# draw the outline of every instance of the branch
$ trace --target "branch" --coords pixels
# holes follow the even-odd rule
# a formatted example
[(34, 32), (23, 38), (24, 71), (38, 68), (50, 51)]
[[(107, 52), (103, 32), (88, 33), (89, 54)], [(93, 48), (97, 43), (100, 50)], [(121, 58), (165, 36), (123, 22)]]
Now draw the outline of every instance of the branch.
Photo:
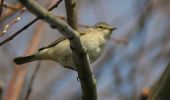
[(90, 67), (89, 58), (87, 53), (85, 49), (84, 49), (79, 37), (79, 33), (73, 29), (64, 21), (57, 17), (51, 13), (47, 11), (34, 1), (32, 0), (19, 0), (22, 4), (32, 12), (38, 17), (42, 19), (48, 23), (52, 28), (57, 28), (61, 33), (62, 34), (68, 37), (69, 37), (70, 45), (71, 50), (72, 48), (73, 60), (74, 64), (75, 64), (78, 71), (78, 76), (80, 80), (83, 93), (83, 99), (86, 100), (97, 100), (96, 86), (96, 82), (94, 77), (91, 71)]
[(77, 10), (76, 8), (77, 6), (76, 7), (77, 3), (76, 1), (78, 0), (65, 0), (65, 3), (67, 15), (67, 22), (73, 29), (77, 30)]
[(0, 100), (2, 100), (2, 97), (4, 85), (1, 79), (0, 82)]
[[(32, 91), (32, 87), (35, 75), (34, 72), (35, 74), (37, 69), (38, 70), (37, 68), (38, 66), (34, 67), (28, 67), (29, 75), (25, 76), (23, 81), (24, 81), (22, 86), (22, 90), (20, 90), (19, 100), (27, 100), (29, 99), (29, 95), (30, 95)], [(36, 25), (36, 26), (34, 34), (33, 32), (32, 40), (29, 45), (31, 46), (27, 48), (29, 49), (30, 47), (32, 51), (30, 51), (32, 54), (33, 50), (35, 50), (37, 48), (41, 40), (42, 34), (42, 33), (46, 28), (44, 27), (46, 27), (45, 23), (41, 22), (37, 23), (39, 25)], [(23, 67), (29, 66), (27, 65)], [(36, 45), (31, 45), (34, 44)], [(29, 54), (31, 53), (26, 53)]]
[(15, 5), (5, 4), (4, 2), (3, 7), (9, 9), (16, 11), (14, 10), (23, 10), (21, 8)]
[[(18, 10), (6, 9), (5, 11), (4, 9), (4, 13), (1, 17), (1, 20), (4, 20), (8, 18), (17, 13)], [(19, 3), (16, 3), (15, 6), (16, 8), (21, 9), (24, 7)]]
[[(30, 80), (26, 77), (25, 77), (28, 70), (31, 70), (27, 68), (34, 68), (32, 67), (28, 67), (29, 65), (30, 64), (26, 64), (22, 66), (15, 66), (15, 69), (10, 82), (6, 93), (4, 98), (6, 98), (3, 100), (25, 100), (22, 98), (25, 98), (26, 94), (28, 91), (28, 86), (27, 86), (30, 82), (29, 83)], [(25, 53), (25, 55), (31, 54), (37, 47), (39, 44), (40, 40), (42, 36), (42, 32), (44, 31), (45, 27), (45, 23), (40, 22), (37, 26), (38, 28), (39, 29), (35, 30), (35, 34), (32, 35), (32, 39), (29, 44)], [(25, 81), (29, 82), (26, 84)]]
[(28, 84), (28, 91), (27, 92), (24, 100), (29, 100), (30, 95), (32, 91), (32, 87), (35, 80), (37, 74), (39, 70), (41, 65), (41, 61), (39, 61), (36, 66), (36, 67), (33, 72), (32, 76), (29, 83)]
[[(77, 30), (77, 24), (78, 26), (77, 21), (77, 7), (76, 9), (77, 5), (76, 7), (77, 3), (77, 0), (65, 0), (65, 3), (67, 15), (67, 22), (73, 29)], [(91, 86), (89, 84), (89, 87), (87, 82), (86, 85), (87, 83), (87, 86), (83, 85), (85, 86), (82, 85), (86, 82), (84, 82), (83, 83), (83, 79), (80, 79), (82, 87), (83, 95), (83, 99), (86, 100), (97, 100), (97, 96), (96, 87), (95, 80), (92, 75), (92, 79), (91, 81), (93, 82)], [(79, 70), (78, 71), (79, 77), (81, 73), (83, 75), (81, 72), (81, 69)], [(91, 73), (91, 72), (90, 68), (85, 70), (89, 71), (88, 70), (90, 71), (89, 76)], [(80, 63), (80, 67), (83, 66), (83, 62), (82, 65)], [(88, 63), (87, 68), (91, 66), (89, 65)], [(74, 61), (79, 61), (79, 57), (77, 60)], [(92, 88), (93, 91), (90, 93), (90, 92)], [(77, 67), (79, 67), (78, 65)], [(89, 61), (88, 62), (89, 64)], [(83, 72), (83, 69), (82, 70)], [(88, 79), (88, 76), (87, 77)]]
[(1, 0), (0, 5), (0, 19), (2, 14), (3, 8), (4, 0)]
[(25, 8), (22, 8), (22, 9), (19, 15), (10, 23), (6, 25), (5, 26), (3, 30), (0, 34), (0, 37), (4, 35), (7, 31), (7, 30), (18, 22), (21, 18), (21, 17), (25, 10)]
[[(29, 27), (34, 23), (40, 19), (38, 16), (37, 18), (36, 18), (26, 25), (19, 30), (8, 38), (1, 42), (0, 41), (0, 46), (1, 46), (7, 42), (11, 40), (21, 33), (23, 31)], [(56, 4), (55, 4), (47, 10), (50, 11), (57, 7), (58, 7), (58, 6), (62, 1), (63, 0), (58, 0)]]
[(170, 85), (169, 87), (170, 83), (170, 63), (169, 63), (164, 71), (162, 75), (158, 81), (154, 86), (152, 90), (150, 95), (149, 96), (148, 100), (170, 100), (170, 94), (169, 96), (170, 90)]

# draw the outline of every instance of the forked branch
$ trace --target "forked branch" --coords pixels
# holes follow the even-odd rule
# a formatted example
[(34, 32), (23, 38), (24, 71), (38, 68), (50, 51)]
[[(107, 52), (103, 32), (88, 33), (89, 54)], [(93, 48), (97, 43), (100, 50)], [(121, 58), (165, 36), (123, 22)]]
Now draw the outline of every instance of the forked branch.
[(33, 0), (19, 0), (23, 5), (38, 17), (41, 19), (42, 19), (48, 23), (52, 28), (57, 28), (61, 33), (62, 34), (68, 37), (69, 37), (70, 44), (71, 50), (72, 48), (73, 57), (73, 61), (75, 64), (77, 68), (78, 72), (78, 76), (80, 80), (83, 93), (83, 99), (86, 100), (97, 100), (96, 86), (96, 82), (94, 77), (90, 68), (89, 58), (87, 53), (85, 49), (84, 49), (79, 37), (79, 33), (72, 28), (64, 21), (57, 17), (51, 13), (47, 11), (38, 4)]

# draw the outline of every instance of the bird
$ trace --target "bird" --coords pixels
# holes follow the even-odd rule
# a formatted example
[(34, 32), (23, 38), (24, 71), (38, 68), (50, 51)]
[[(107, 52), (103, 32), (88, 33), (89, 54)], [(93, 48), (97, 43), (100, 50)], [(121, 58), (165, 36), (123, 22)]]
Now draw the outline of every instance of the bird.
[[(76, 71), (76, 67), (74, 63), (73, 64), (72, 53), (70, 46), (70, 43), (68, 37), (63, 37), (59, 39), (50, 44), (45, 47), (40, 48), (37, 52), (27, 56), (19, 57), (14, 58), (14, 62), (18, 65), (24, 64), (29, 62), (41, 60), (50, 60), (55, 61), (64, 67), (67, 68), (71, 69)], [(90, 27), (82, 29), (78, 31), (80, 34), (80, 39), (84, 48), (86, 49), (87, 55), (88, 53), (90, 63), (92, 63), (96, 61), (102, 54), (106, 46), (106, 44), (110, 38), (112, 33), (116, 28), (112, 28), (111, 25), (108, 24), (104, 22), (99, 22), (94, 25)]]

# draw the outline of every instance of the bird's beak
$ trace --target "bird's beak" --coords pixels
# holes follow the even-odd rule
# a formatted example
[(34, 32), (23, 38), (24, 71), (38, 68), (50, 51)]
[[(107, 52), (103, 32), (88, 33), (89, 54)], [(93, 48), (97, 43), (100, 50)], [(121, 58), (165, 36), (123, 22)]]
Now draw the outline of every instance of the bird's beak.
[(110, 28), (110, 31), (113, 31), (118, 28)]

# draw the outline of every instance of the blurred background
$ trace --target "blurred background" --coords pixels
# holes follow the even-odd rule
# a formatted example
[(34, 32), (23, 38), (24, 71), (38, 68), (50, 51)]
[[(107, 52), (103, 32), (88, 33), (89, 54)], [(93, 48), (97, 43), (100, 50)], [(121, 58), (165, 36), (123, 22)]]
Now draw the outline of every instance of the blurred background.
[[(170, 0), (123, 0), (125, 1), (117, 0), (77, 0), (78, 2), (77, 7), (78, 19), (78, 23), (82, 28), (84, 24), (91, 26), (98, 22), (103, 21), (108, 23), (114, 27), (117, 27), (117, 30), (113, 32), (111, 39), (107, 44), (104, 54), (96, 62), (91, 65), (97, 81), (98, 100), (142, 100), (141, 95), (147, 95), (153, 85), (161, 75), (167, 64), (170, 59)], [(14, 77), (18, 70), (18, 66), (13, 63), (13, 58), (24, 55), (27, 55), (37, 51), (41, 47), (42, 47), (63, 36), (56, 31), (52, 29), (44, 21), (39, 21), (35, 23), (12, 40), (6, 43), (0, 47), (0, 82), (3, 87), (3, 98), (8, 97), (11, 84), (15, 80), (19, 81), (24, 79), (24, 85), (20, 91), (24, 93), (34, 73), (35, 78), (31, 84), (32, 86), (32, 90), (29, 96), (29, 100), (81, 100), (81, 89), (79, 81), (77, 81), (77, 73), (71, 70), (63, 68), (57, 62), (49, 61), (33, 62), (23, 66), (23, 71), (24, 69), (27, 77), (18, 76), (14, 78)], [(10, 23), (19, 16), (22, 18), (16, 23), (10, 27), (4, 35), (0, 37), (1, 42), (13, 34), (36, 17), (27, 10), (23, 12), (21, 11), (22, 6), (15, 0), (5, 0), (4, 4), (12, 5), (21, 10), (15, 10), (4, 6), (1, 17), (0, 24), (0, 32), (3, 32), (6, 25)], [(66, 16), (64, 1), (59, 4), (60, 5), (51, 12), (57, 16)], [(53, 0), (47, 1), (37, 0), (40, 4), (46, 8), (48, 8), (58, 0)], [(20, 94), (20, 98), (22, 98), (22, 94)], [(36, 75), (34, 72), (36, 69)]]

